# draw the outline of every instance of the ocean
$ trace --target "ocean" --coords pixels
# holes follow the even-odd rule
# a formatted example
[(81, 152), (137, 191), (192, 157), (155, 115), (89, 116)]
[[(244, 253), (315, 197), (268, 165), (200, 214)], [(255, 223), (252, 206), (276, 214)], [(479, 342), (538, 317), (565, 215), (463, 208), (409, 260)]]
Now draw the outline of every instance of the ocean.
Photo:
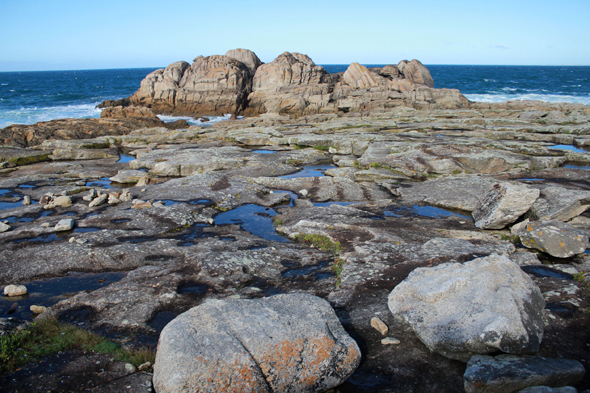
[[(28, 124), (62, 118), (100, 118), (100, 109), (95, 108), (97, 104), (107, 99), (118, 99), (130, 96), (138, 89), (142, 78), (157, 68), (141, 68), (135, 69), (17, 72), (0, 72), (0, 129), (12, 124)], [(590, 104), (590, 66), (481, 66), (459, 65), (427, 65), (437, 88), (458, 88), (470, 101), (499, 102), (510, 100), (539, 100), (551, 102), (565, 102)], [(348, 65), (324, 65), (327, 71), (332, 73), (345, 71)], [(200, 124), (198, 119), (184, 118), (192, 124)], [(179, 119), (179, 117), (162, 117), (165, 121)], [(212, 121), (219, 121), (229, 117), (212, 117)], [(371, 68), (384, 65), (366, 65)]]

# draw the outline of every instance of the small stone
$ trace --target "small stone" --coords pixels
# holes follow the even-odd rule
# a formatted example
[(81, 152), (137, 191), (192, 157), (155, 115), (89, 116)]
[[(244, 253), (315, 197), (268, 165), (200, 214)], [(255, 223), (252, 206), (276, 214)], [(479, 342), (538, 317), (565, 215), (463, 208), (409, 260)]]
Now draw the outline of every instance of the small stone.
[(73, 229), (75, 222), (73, 219), (62, 219), (57, 223), (55, 227), (55, 231), (67, 231)]
[(108, 195), (107, 194), (103, 194), (101, 195), (100, 195), (95, 198), (90, 202), (89, 207), (95, 207), (103, 204), (107, 201), (108, 197)]
[(46, 309), (46, 307), (45, 306), (31, 305), (30, 308), (31, 311), (36, 314), (40, 314), (44, 312)]
[(75, 237), (71, 237), (69, 240), (69, 243), (73, 243), (77, 241), (76, 240)]
[(151, 368), (152, 363), (148, 361), (149, 362), (146, 362), (142, 364), (138, 367), (138, 370), (141, 371), (148, 369), (150, 366)]
[(53, 194), (51, 193), (46, 193), (48, 194), (43, 195), (39, 201), (39, 204), (44, 205), (48, 204), (49, 202), (53, 200)]
[(370, 322), (372, 327), (378, 331), (383, 335), (385, 336), (388, 332), (388, 326), (381, 320), (377, 317), (373, 317)]
[(123, 202), (114, 194), (109, 194), (108, 200), (108, 204), (117, 204)]
[(25, 196), (24, 197), (23, 202), (23, 206), (26, 206), (31, 205), (32, 201), (31, 203), (31, 197), (27, 195)]
[(22, 285), (9, 285), (4, 288), (4, 296), (10, 296), (8, 297), (26, 295), (28, 292), (26, 286)]
[(124, 189), (119, 196), (119, 198), (122, 202), (131, 201), (133, 198), (131, 194), (129, 189)]
[(5, 232), (11, 229), (11, 226), (2, 222), (0, 222), (0, 233)]
[(68, 196), (58, 196), (47, 203), (44, 207), (46, 209), (51, 209), (59, 206), (60, 207), (69, 207), (72, 205), (72, 201), (70, 197)]
[(40, 225), (40, 226), (44, 228), (48, 228), (52, 226), (51, 225), (49, 222), (45, 222)]
[(151, 208), (152, 206), (153, 205), (149, 202), (140, 202), (142, 203), (137, 203), (133, 204), (132, 209), (138, 209)]
[(76, 243), (79, 244), (83, 244), (87, 242), (89, 240), (85, 239), (76, 239)]
[(130, 363), (126, 363), (125, 366), (126, 371), (131, 373), (136, 371), (136, 369), (134, 365)]
[(140, 190), (142, 191), (140, 192), (144, 192), (147, 190), (144, 188)]
[(93, 199), (97, 197), (97, 193), (96, 189), (91, 189), (88, 195), (84, 196), (83, 199), (84, 201), (88, 201), (89, 202), (93, 200)]
[(309, 193), (307, 189), (303, 189), (299, 191), (299, 194), (303, 196), (307, 196)]
[(208, 218), (207, 220), (210, 225), (214, 225), (215, 224), (215, 220), (212, 218)]
[(400, 340), (396, 338), (392, 337), (387, 337), (381, 340), (382, 345), (396, 345), (400, 344)]
[(538, 257), (535, 253), (526, 251), (522, 252), (517, 252), (510, 255), (509, 258), (520, 266), (533, 265), (538, 265), (542, 264)]

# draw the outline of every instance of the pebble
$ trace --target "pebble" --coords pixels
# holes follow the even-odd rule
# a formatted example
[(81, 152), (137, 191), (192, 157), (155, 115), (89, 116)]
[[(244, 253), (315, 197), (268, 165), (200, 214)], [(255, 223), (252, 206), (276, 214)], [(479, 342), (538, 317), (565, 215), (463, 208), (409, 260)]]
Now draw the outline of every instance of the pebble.
[(400, 340), (396, 338), (392, 337), (387, 337), (381, 340), (382, 345), (396, 345), (400, 344)]
[(132, 373), (130, 372), (135, 372), (136, 370), (136, 369), (134, 365), (130, 363), (126, 363), (125, 366), (126, 371)]
[(51, 227), (51, 224), (47, 222), (45, 222), (40, 225), (40, 226), (44, 228), (48, 228)]
[(69, 240), (69, 243), (74, 243), (76, 241), (75, 237), (71, 237)]
[(388, 332), (388, 326), (381, 320), (377, 317), (373, 317), (370, 322), (372, 327), (378, 331), (383, 335), (386, 335)]
[(31, 205), (32, 201), (31, 203), (31, 197), (27, 195), (25, 196), (24, 197), (23, 202), (23, 206), (26, 206)]
[(303, 189), (299, 191), (299, 194), (303, 196), (307, 196), (309, 192), (308, 191), (307, 189)]
[(148, 369), (152, 364), (152, 363), (148, 361), (148, 362), (141, 364), (138, 368), (139, 371), (142, 371)]
[(12, 284), (5, 287), (4, 288), (4, 296), (10, 296), (8, 297), (26, 295), (28, 292), (26, 286), (22, 285), (14, 285)]

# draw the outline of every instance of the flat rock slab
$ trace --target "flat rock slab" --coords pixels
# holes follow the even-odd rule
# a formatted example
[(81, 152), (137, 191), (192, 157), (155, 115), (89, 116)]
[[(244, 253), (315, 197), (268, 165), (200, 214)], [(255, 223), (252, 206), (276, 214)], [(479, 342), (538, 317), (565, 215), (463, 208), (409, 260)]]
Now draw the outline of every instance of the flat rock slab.
[(0, 162), (8, 162), (18, 166), (31, 164), (42, 161), (48, 161), (50, 160), (49, 156), (52, 152), (49, 150), (42, 150), (30, 149), (18, 148), (0, 147)]
[(266, 392), (318, 392), (327, 390), (340, 384), (352, 374), (360, 362), (360, 351), (356, 343), (344, 330), (329, 303), (318, 297), (301, 294), (289, 294), (254, 300), (215, 300), (198, 306), (179, 316), (166, 326), (160, 336), (154, 369), (154, 387), (159, 393), (182, 392), (230, 391), (235, 392), (251, 391)]
[(508, 393), (535, 386), (559, 387), (570, 385), (574, 385), (581, 380), (585, 372), (584, 366), (577, 361), (566, 359), (552, 359), (534, 356), (527, 356), (523, 357), (510, 355), (501, 355), (496, 357), (476, 355), (469, 360), (464, 377), (466, 393)]
[(388, 300), (389, 309), (394, 315), (398, 315), (410, 324), (422, 342), (431, 350), (449, 358), (466, 361), (474, 354), (487, 354), (499, 350), (510, 353), (529, 354), (537, 352), (543, 335), (543, 310), (545, 303), (539, 289), (527, 275), (513, 262), (504, 256), (492, 255), (461, 264), (457, 263), (444, 264), (431, 268), (420, 268), (415, 270), (390, 293)]
[(114, 182), (121, 183), (137, 183), (142, 177), (148, 176), (146, 172), (138, 170), (121, 170), (114, 176), (108, 179)]
[(530, 214), (530, 218), (534, 220), (550, 220), (567, 221), (581, 214), (590, 207), (590, 191), (574, 190), (554, 186), (548, 187), (542, 190), (540, 196), (531, 207)]
[(588, 237), (583, 233), (577, 229), (569, 225), (559, 221), (551, 220), (553, 221), (539, 221), (529, 222), (517, 231), (517, 234), (520, 238), (522, 244), (528, 248), (533, 248), (547, 253), (555, 257), (562, 258), (567, 258), (584, 252), (588, 246)]
[(528, 211), (531, 206), (537, 199), (540, 193), (539, 189), (533, 189), (521, 184), (514, 184), (505, 182), (495, 184), (487, 190), (487, 192), (475, 209), (472, 214), (475, 221), (475, 226), (482, 229), (501, 229), (514, 222), (521, 216)]

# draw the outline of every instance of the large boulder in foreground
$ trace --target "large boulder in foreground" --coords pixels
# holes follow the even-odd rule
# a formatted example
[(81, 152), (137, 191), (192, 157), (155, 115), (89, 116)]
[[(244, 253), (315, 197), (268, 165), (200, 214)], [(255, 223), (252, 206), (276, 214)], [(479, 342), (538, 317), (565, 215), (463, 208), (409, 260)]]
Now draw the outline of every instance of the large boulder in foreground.
[(570, 225), (560, 221), (550, 220), (538, 221), (530, 222), (518, 229), (516, 233), (519, 237), (521, 242), (525, 247), (539, 250), (559, 258), (567, 258), (584, 252), (588, 246), (589, 239), (583, 232)]
[(475, 221), (475, 226), (482, 229), (501, 229), (514, 222), (521, 216), (528, 211), (531, 206), (537, 199), (540, 193), (539, 189), (533, 189), (521, 184), (506, 183), (497, 183), (490, 187), (472, 214)]
[(422, 342), (431, 350), (450, 358), (465, 361), (475, 354), (486, 354), (500, 351), (516, 354), (531, 354), (537, 352), (543, 335), (543, 324), (542, 319), (545, 302), (539, 289), (528, 276), (513, 262), (506, 257), (495, 254), (484, 258), (479, 258), (463, 264), (455, 263), (442, 264), (432, 268), (419, 268), (415, 270), (389, 294), (388, 307), (394, 315), (399, 316), (409, 323)]
[(352, 374), (360, 362), (360, 351), (356, 343), (344, 330), (329, 303), (318, 297), (302, 294), (288, 294), (253, 300), (214, 300), (198, 306), (179, 316), (166, 326), (160, 336), (154, 369), (154, 386), (158, 393), (229, 391), (242, 392), (318, 392), (327, 390), (340, 384)]
[(578, 361), (566, 359), (552, 359), (534, 356), (527, 356), (523, 357), (511, 355), (501, 355), (496, 357), (476, 355), (469, 360), (464, 377), (464, 385), (466, 393), (509, 393), (519, 391), (528, 387), (536, 386), (559, 387), (577, 384), (585, 374), (585, 367)]

